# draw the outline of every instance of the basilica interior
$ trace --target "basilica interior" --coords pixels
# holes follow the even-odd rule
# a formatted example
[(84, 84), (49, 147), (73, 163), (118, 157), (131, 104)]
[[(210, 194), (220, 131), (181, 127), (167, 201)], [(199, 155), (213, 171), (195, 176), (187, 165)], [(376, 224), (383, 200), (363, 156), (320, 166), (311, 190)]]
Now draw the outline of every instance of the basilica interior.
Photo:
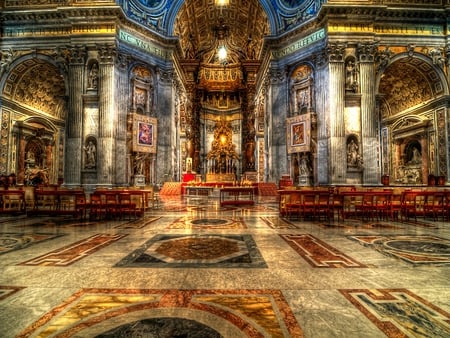
[(448, 289), (450, 198), (450, 44), (448, 40), (448, 3), (444, 1), (348, 0), (0, 0), (0, 337), (441, 337), (450, 336), (450, 294)]

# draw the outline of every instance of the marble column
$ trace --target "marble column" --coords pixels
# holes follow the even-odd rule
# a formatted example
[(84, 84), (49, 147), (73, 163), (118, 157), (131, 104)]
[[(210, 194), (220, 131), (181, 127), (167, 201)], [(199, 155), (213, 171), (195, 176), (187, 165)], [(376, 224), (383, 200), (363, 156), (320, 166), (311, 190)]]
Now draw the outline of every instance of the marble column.
[(169, 70), (158, 69), (157, 76), (158, 78), (156, 92), (156, 112), (158, 120), (158, 131), (156, 169), (156, 179), (158, 183), (167, 182), (165, 181), (173, 180), (176, 175), (176, 167), (178, 152), (174, 133), (173, 133), (176, 127), (174, 113), (175, 108), (173, 102), (174, 90), (172, 86), (173, 84), (173, 72)]
[(116, 110), (117, 120), (115, 146), (115, 160), (116, 172), (115, 183), (121, 186), (125, 186), (129, 184), (128, 179), (127, 170), (131, 170), (131, 168), (127, 168), (128, 159), (127, 158), (127, 148), (126, 144), (127, 138), (127, 123), (129, 95), (128, 92), (128, 71), (127, 73), (128, 60), (127, 55), (121, 54), (117, 54), (115, 73), (117, 81), (116, 82), (116, 96), (122, 99), (117, 100)]
[(270, 93), (271, 97), (269, 111), (272, 111), (271, 119), (269, 127), (268, 144), (270, 150), (269, 155), (269, 181), (277, 182), (283, 174), (287, 174), (290, 172), (287, 161), (286, 128), (286, 122), (288, 107), (288, 99), (286, 94), (288, 91), (285, 71), (275, 69), (271, 71), (270, 78)]
[(65, 156), (64, 179), (65, 186), (77, 186), (81, 184), (82, 143), (83, 109), (83, 76), (84, 64), (86, 52), (84, 47), (74, 47), (69, 50), (70, 52), (68, 74), (69, 78), (69, 103), (67, 121), (67, 136)]
[(426, 184), (428, 181), (429, 168), (428, 165), (428, 143), (426, 135), (421, 135), (421, 137), (419, 141), (421, 146), (421, 161), (422, 165), (421, 176), (421, 182)]
[(97, 184), (104, 186), (112, 186), (115, 182), (115, 154), (114, 150), (115, 146), (114, 142), (117, 123), (117, 118), (115, 104), (115, 87), (114, 66), (115, 50), (113, 46), (99, 46), (99, 124), (98, 161), (98, 175)]
[(328, 99), (329, 99), (327, 91), (322, 89), (327, 87), (329, 79), (329, 72), (328, 63), (326, 62), (325, 55), (320, 55), (316, 61), (317, 70), (314, 75), (315, 79), (314, 83), (315, 89), (315, 103), (316, 101), (315, 109), (317, 113), (317, 148), (315, 154), (316, 158), (313, 164), (313, 169), (317, 178), (316, 184), (328, 184), (330, 179), (329, 170), (329, 133), (328, 124), (329, 108)]
[(359, 46), (360, 69), (359, 67), (360, 77), (361, 103), (361, 125), (362, 147), (362, 156), (364, 169), (363, 174), (363, 184), (379, 184), (381, 179), (381, 172), (379, 156), (380, 145), (377, 135), (377, 120), (376, 107), (375, 84), (374, 45)]
[(330, 148), (329, 146), (331, 184), (342, 184), (346, 182), (346, 170), (347, 166), (346, 159), (345, 121), (344, 115), (345, 99), (345, 66), (343, 58), (345, 47), (340, 45), (332, 45), (329, 63), (329, 69), (330, 73), (329, 80), (329, 98), (330, 110), (329, 114), (330, 124)]

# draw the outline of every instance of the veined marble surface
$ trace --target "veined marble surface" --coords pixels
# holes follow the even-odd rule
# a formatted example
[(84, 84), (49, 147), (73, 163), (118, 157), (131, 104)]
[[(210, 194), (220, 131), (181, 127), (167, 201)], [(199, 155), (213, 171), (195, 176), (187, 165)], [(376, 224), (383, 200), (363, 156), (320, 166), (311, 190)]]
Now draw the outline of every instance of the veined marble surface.
[(255, 206), (221, 208), (217, 197), (173, 197), (160, 202), (157, 208), (150, 210), (140, 219), (85, 221), (67, 218), (1, 216), (0, 221), (0, 337), (133, 337), (147, 333), (158, 334), (162, 337), (184, 336), (221, 337), (439, 337), (450, 336), (450, 226), (448, 222), (425, 219), (406, 223), (388, 221), (351, 219), (345, 222), (280, 218), (276, 198), (259, 197)]

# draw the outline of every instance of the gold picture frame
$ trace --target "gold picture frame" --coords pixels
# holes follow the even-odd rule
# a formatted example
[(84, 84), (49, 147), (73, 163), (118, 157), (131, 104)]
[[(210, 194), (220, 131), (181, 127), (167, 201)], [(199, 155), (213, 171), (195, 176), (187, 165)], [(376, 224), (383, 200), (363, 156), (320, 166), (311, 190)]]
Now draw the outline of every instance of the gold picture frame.
[(311, 123), (311, 118), (310, 114), (304, 114), (296, 116), (287, 118), (287, 150), (289, 154), (293, 153), (304, 152), (309, 152), (310, 150)]
[(157, 129), (157, 119), (153, 117), (145, 116), (137, 114), (133, 114), (133, 151), (136, 152), (152, 153), (156, 153)]

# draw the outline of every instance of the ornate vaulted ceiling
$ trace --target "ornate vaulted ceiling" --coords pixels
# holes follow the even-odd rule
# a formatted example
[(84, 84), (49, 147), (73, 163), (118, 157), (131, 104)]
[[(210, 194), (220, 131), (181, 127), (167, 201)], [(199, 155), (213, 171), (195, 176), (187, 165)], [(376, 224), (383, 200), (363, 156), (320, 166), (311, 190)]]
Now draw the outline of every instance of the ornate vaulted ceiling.
[[(179, 37), (180, 51), (179, 59), (197, 62), (199, 66), (195, 71), (198, 75), (199, 86), (210, 91), (234, 91), (240, 89), (249, 71), (257, 71), (253, 64), (249, 69), (249, 63), (261, 61), (264, 37), (281, 35), (292, 29), (296, 28), (310, 18), (316, 15), (323, 1), (318, 0), (165, 0), (118, 0), (128, 18), (166, 37)], [(226, 58), (221, 58), (219, 52), (224, 46), (227, 52)], [(242, 63), (247, 63), (246, 68)]]

